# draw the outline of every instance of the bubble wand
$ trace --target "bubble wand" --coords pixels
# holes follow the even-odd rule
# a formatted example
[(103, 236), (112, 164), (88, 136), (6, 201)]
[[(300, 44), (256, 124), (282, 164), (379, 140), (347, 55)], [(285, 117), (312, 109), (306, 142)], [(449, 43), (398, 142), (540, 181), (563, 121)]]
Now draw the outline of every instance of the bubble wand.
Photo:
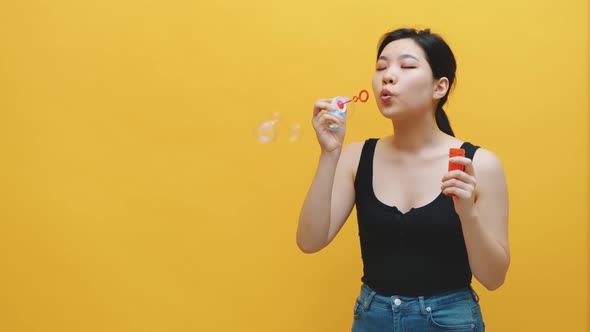
[[(330, 113), (338, 116), (342, 118), (346, 118), (348, 112), (348, 108), (346, 104), (353, 102), (357, 102), (366, 103), (369, 98), (369, 94), (367, 90), (364, 89), (359, 92), (358, 96), (353, 96), (352, 98), (348, 98), (339, 96), (333, 98), (331, 103), (332, 109)], [(329, 124), (328, 127), (331, 130), (337, 130), (339, 125), (334, 124)]]

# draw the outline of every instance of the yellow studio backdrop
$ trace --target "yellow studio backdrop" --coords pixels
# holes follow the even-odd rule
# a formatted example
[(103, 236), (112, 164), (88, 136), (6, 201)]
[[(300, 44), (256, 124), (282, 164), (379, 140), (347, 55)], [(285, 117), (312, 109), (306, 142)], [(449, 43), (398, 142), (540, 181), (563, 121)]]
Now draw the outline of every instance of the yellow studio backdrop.
[[(355, 211), (334, 242), (322, 252), (308, 256), (297, 249), (295, 235), (299, 210), (316, 168), (319, 150), (310, 122), (312, 106), (316, 99), (357, 93), (370, 87), (379, 36), (387, 30), (404, 26), (433, 29), (448, 41), (458, 60), (458, 80), (446, 109), (457, 136), (494, 151), (503, 162), (509, 184), (512, 263), (505, 286), (491, 293), (474, 280), (489, 331), (589, 331), (588, 162), (588, 36), (589, 6), (587, 0), (557, 1), (297, 1), (119, 1), (25, 0), (0, 2), (0, 332), (237, 331), (349, 331), (352, 323), (352, 306), (360, 288), (361, 262)], [(346, 143), (390, 134), (391, 125), (379, 115), (371, 92), (370, 103), (359, 105), (349, 121)], [(253, 129), (273, 116), (281, 117), (275, 143), (258, 144)], [(290, 127), (299, 124), (304, 134), (298, 142), (290, 142)]]

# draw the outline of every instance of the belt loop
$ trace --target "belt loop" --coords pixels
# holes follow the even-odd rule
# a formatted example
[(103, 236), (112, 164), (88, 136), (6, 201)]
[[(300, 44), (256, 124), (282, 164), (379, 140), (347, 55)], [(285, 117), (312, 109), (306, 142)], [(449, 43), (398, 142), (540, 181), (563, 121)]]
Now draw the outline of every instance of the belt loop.
[(363, 303), (363, 307), (364, 311), (368, 311), (370, 307), (370, 303), (371, 304), (373, 299), (376, 294), (376, 292), (371, 289), (370, 288), (370, 293), (365, 299)]
[(369, 307), (371, 306), (371, 302), (373, 302), (373, 299), (377, 293), (368, 286), (366, 285), (364, 285), (364, 286), (368, 292), (369, 290), (369, 295), (363, 299), (363, 310), (368, 311), (369, 311)]
[(421, 314), (424, 316), (427, 316), (426, 308), (423, 295), (418, 297)]
[(479, 303), (479, 297), (477, 293), (475, 291), (471, 285), (470, 284), (469, 288), (473, 297), (473, 300), (477, 303)]

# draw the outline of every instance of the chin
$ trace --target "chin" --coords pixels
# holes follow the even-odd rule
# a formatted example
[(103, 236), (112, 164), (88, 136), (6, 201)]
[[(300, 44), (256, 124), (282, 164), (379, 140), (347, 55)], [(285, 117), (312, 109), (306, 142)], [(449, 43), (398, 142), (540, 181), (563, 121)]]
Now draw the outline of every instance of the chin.
[(386, 118), (391, 119), (395, 119), (400, 117), (401, 115), (403, 118), (403, 115), (408, 112), (405, 112), (401, 111), (394, 107), (390, 106), (388, 107), (386, 107), (380, 108), (380, 113)]

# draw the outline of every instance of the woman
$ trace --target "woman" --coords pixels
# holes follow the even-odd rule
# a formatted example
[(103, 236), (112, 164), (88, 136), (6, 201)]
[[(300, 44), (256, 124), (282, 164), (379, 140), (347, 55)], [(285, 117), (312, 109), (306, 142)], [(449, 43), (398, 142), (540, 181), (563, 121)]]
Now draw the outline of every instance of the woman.
[[(492, 152), (455, 138), (443, 108), (455, 78), (456, 64), (453, 53), (443, 39), (429, 30), (399, 29), (383, 35), (378, 51), (373, 89), (381, 114), (393, 123), (393, 135), (377, 139), (372, 139), (343, 146), (346, 124), (344, 119), (330, 113), (330, 98), (315, 102), (312, 121), (321, 149), (318, 168), (301, 210), (297, 232), (297, 244), (304, 253), (316, 252), (327, 246), (336, 236), (356, 204), (363, 265), (361, 292), (354, 307), (353, 331), (483, 331), (485, 327), (476, 294), (471, 286), (472, 275), (489, 290), (495, 290), (503, 284), (510, 262), (508, 238), (508, 196), (504, 172), (500, 161)], [(449, 157), (450, 148), (464, 148), (466, 157)], [(463, 170), (448, 171), (449, 162), (463, 165)], [(329, 124), (337, 125), (338, 130), (330, 130)]]

